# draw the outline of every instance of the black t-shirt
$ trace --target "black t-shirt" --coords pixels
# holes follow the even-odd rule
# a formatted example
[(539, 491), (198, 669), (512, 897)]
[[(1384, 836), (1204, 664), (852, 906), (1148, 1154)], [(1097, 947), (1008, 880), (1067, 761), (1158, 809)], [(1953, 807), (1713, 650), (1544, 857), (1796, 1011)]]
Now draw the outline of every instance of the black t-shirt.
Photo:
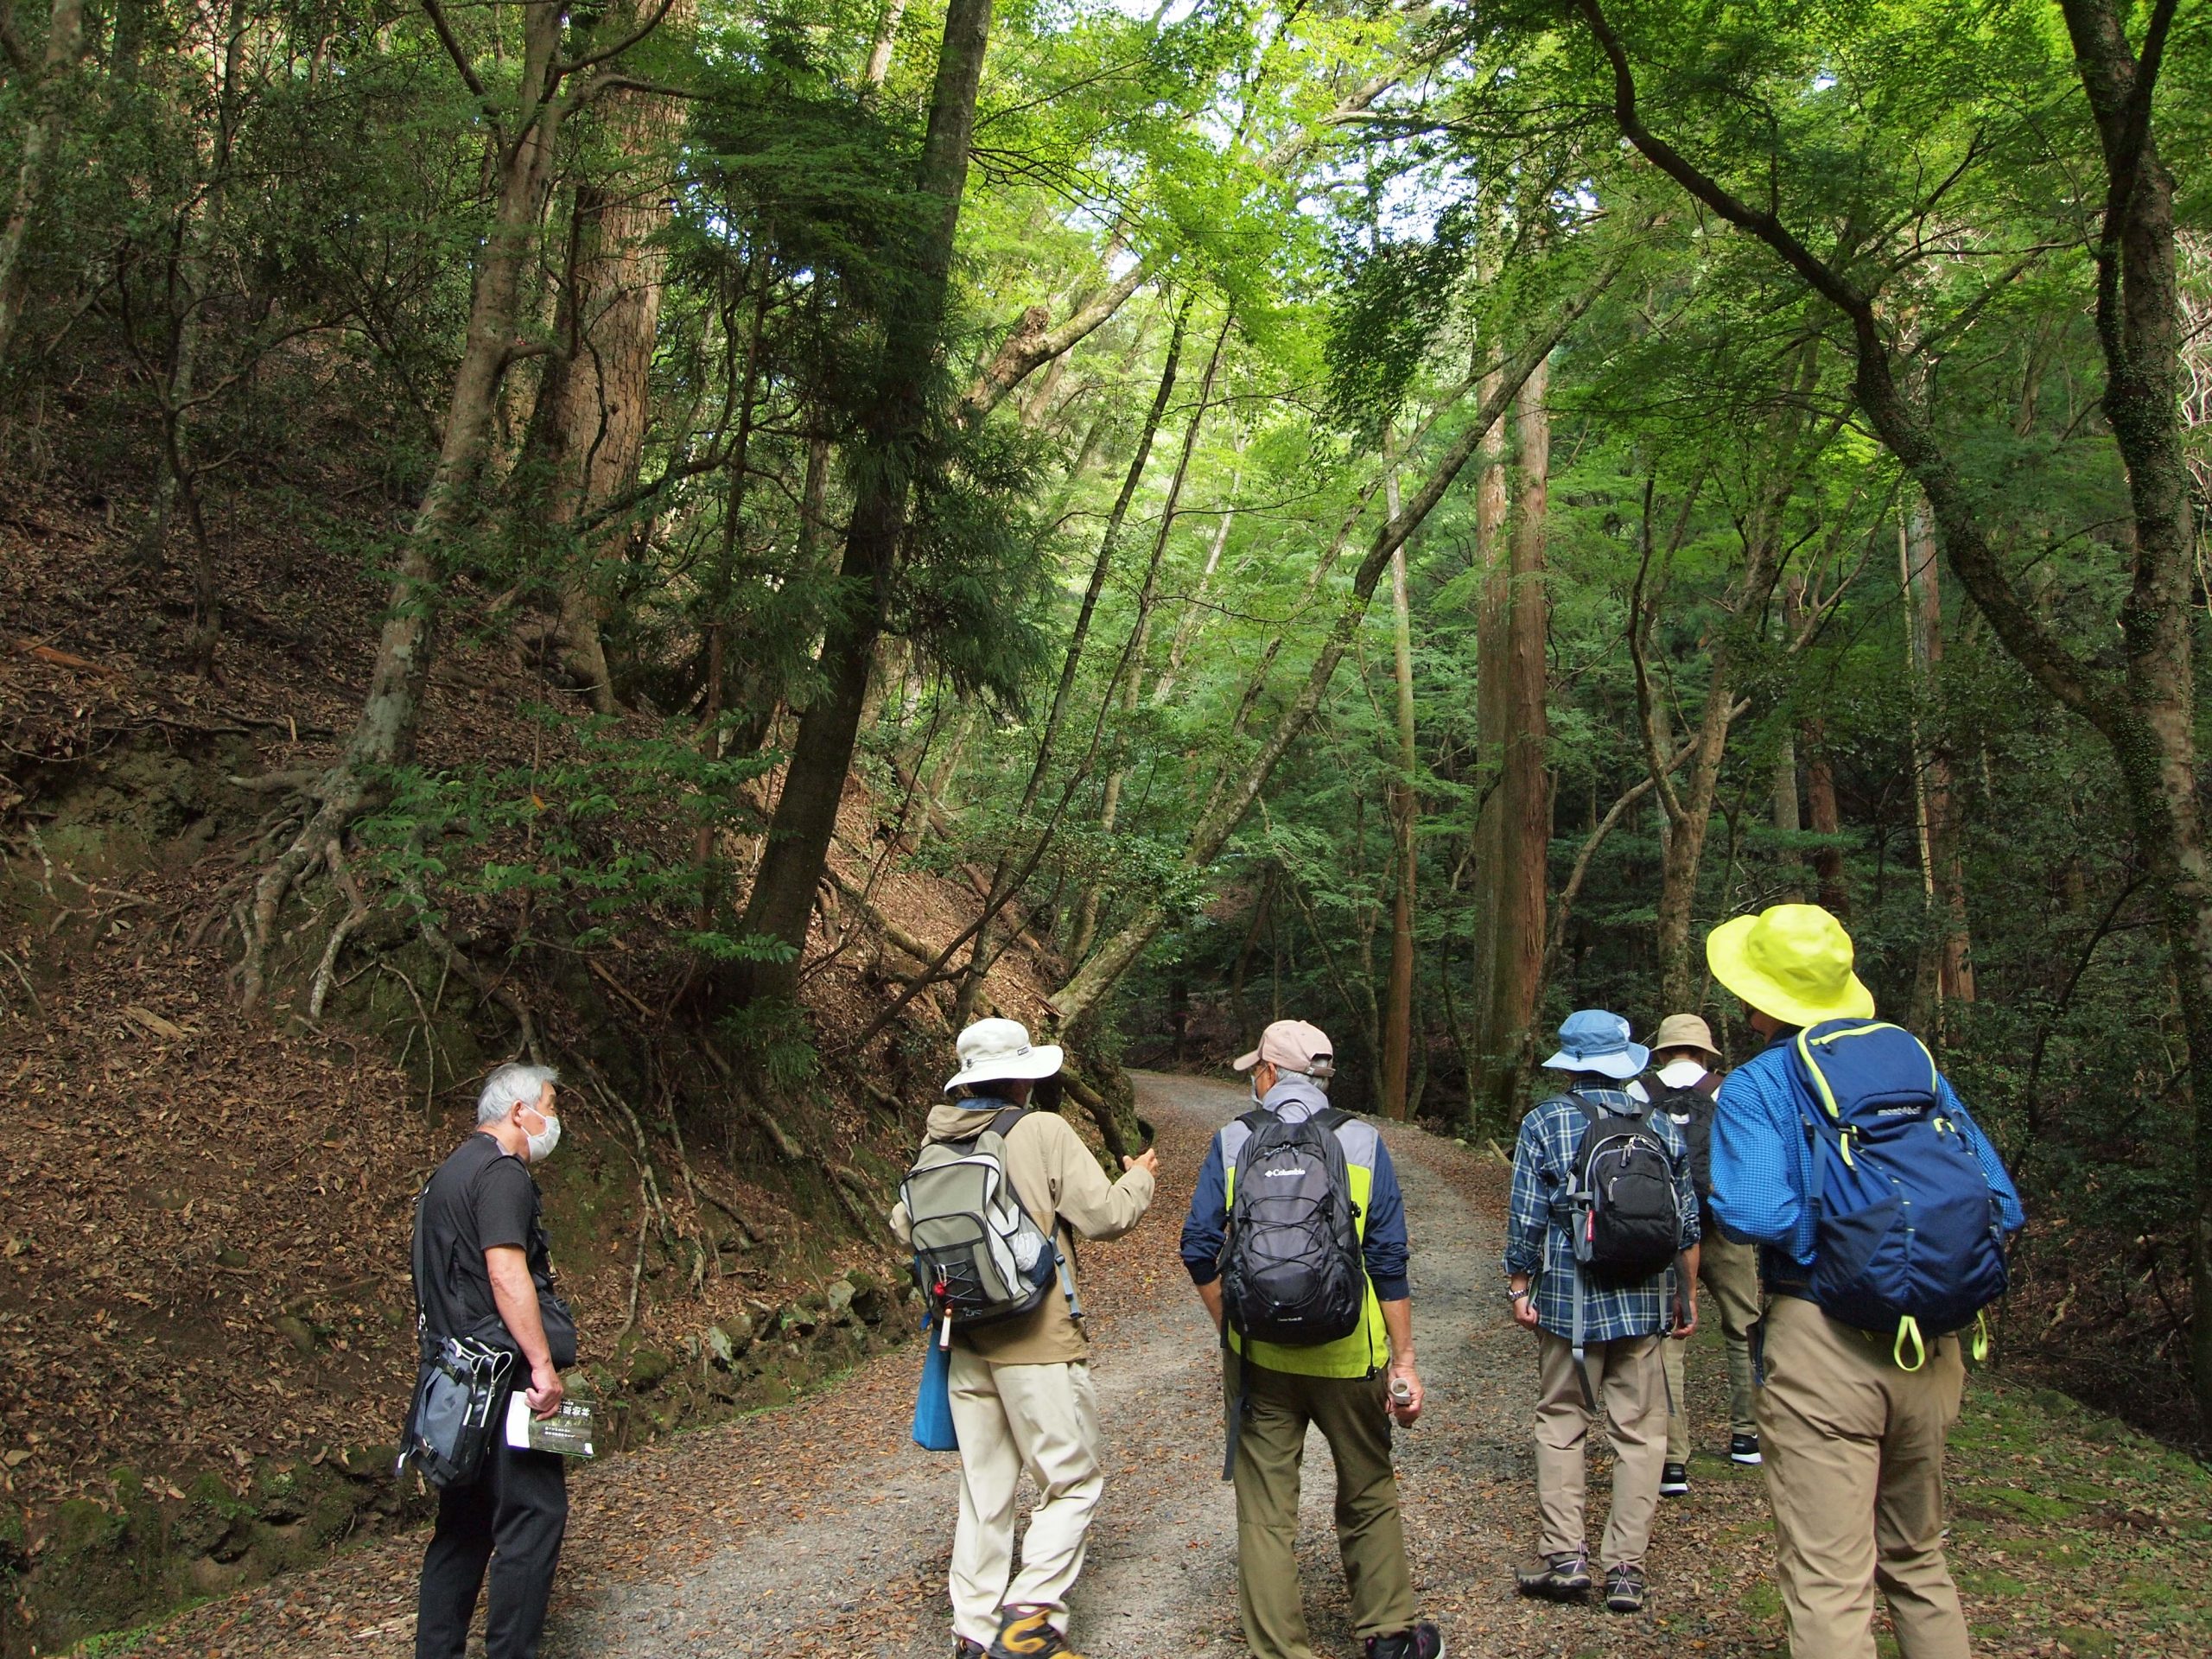
[(564, 1357), (560, 1332), (573, 1330), (565, 1306), (553, 1294), (554, 1279), (537, 1189), (524, 1160), (506, 1152), (493, 1136), (480, 1132), (470, 1135), (434, 1173), (421, 1199), (416, 1222), (417, 1296), (431, 1337), (467, 1336), (512, 1349), (517, 1346), (499, 1316), (484, 1256), (487, 1249), (508, 1245), (524, 1249), (557, 1366), (573, 1362), (573, 1350)]

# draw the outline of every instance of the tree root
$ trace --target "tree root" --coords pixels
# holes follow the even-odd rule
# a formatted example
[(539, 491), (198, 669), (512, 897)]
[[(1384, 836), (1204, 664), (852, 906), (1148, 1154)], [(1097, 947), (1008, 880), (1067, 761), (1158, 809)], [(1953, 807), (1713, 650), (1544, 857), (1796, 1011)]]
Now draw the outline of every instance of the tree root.
[(308, 1013), (309, 1022), (319, 1022), (334, 977), (337, 960), (348, 938), (369, 918), (370, 912), (346, 864), (339, 839), (333, 837), (325, 848), (324, 859), (349, 904), (348, 912), (333, 927), (313, 978)]

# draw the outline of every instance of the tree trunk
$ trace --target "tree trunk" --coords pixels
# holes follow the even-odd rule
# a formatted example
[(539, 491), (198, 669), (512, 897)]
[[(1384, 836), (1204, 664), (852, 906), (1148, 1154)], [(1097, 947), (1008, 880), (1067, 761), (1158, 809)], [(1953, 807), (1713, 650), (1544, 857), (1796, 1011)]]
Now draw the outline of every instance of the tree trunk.
[[(1976, 1000), (1963, 870), (1963, 823), (1957, 796), (1955, 757), (1943, 740), (1921, 747), (1922, 721), (1915, 714), (1916, 763), (1925, 823), (1926, 887), (1936, 930), (1934, 994), (1939, 1006)], [(1932, 525), (1923, 508), (1912, 512), (1910, 555), (1903, 575), (1916, 708), (1934, 708), (1938, 703), (1943, 641), (1937, 547)]]
[[(1500, 968), (1499, 941), (1505, 866), (1503, 782), (1507, 738), (1507, 694), (1512, 564), (1508, 537), (1510, 499), (1503, 427), (1493, 427), (1482, 445), (1483, 469), (1476, 487), (1475, 561), (1481, 580), (1477, 600), (1476, 773), (1477, 808), (1472, 857), (1474, 873), (1474, 972), (1467, 1020), (1473, 1066), (1468, 1103), (1471, 1121), (1482, 1114), (1496, 1039), (1491, 1024)], [(1493, 387), (1486, 381), (1482, 396), (1488, 402)]]
[(863, 102), (871, 100), (885, 82), (893, 54), (897, 33), (907, 0), (887, 0), (863, 73)]
[(744, 932), (780, 949), (782, 960), (750, 963), (737, 988), (743, 999), (789, 998), (795, 993), (807, 933), (854, 748), (875, 642), (881, 631), (911, 492), (911, 453), (926, 416), (926, 388), (941, 332), (979, 84), (992, 16), (992, 0), (950, 0), (917, 186), (940, 204), (938, 221), (919, 251), (912, 291), (892, 308), (876, 373), (875, 403), (860, 439), (866, 454), (839, 573), (840, 602), (832, 613), (817, 661), (818, 690), (802, 717), (744, 919)]
[(1244, 441), (1240, 434), (1236, 446), (1240, 463), (1231, 476), (1228, 505), (1222, 510), (1196, 588), (1178, 624), (1165, 670), (1153, 690), (1154, 706), (1164, 706), (1180, 679), (1185, 658), (1204, 628), (1205, 606), (1236, 518), (1235, 501), (1241, 486)]
[[(1808, 828), (1815, 835), (1832, 837), (1840, 835), (1840, 819), (1832, 762), (1826, 746), (1824, 722), (1816, 716), (1805, 722), (1804, 737)], [(1839, 918), (1847, 919), (1850, 906), (1841, 847), (1828, 843), (1814, 853), (1818, 903)]]
[(1546, 584), (1549, 444), (1547, 365), (1540, 363), (1520, 391), (1516, 416), (1519, 498), (1512, 531), (1504, 661), (1504, 734), (1496, 796), (1500, 810), (1501, 861), (1492, 889), (1497, 904), (1484, 1101), (1484, 1116), (1493, 1125), (1510, 1123), (1529, 1036), (1544, 950), (1551, 796), (1546, 758), (1548, 603)]
[[(1417, 880), (1418, 763), (1406, 550), (1402, 546), (1392, 556), (1390, 574), (1392, 606), (1396, 751), (1389, 799), (1396, 875), (1392, 898), (1391, 949), (1382, 1017), (1381, 1115), (1401, 1121), (1408, 1117), (1415, 1103), (1409, 1092), (1414, 969), (1414, 921)], [(1401, 512), (1393, 435), (1386, 426), (1383, 435), (1385, 458), (1392, 471), (1386, 485), (1386, 503), (1392, 519)]]
[(68, 133), (72, 107), (71, 89), (63, 84), (73, 71), (84, 46), (85, 0), (52, 0), (41, 69), (30, 90), (31, 115), (20, 143), (14, 195), (6, 220), (0, 226), (0, 365), (4, 365), (28, 298), (29, 282), (24, 258), (25, 243), (41, 205), (49, 157)]
[(475, 275), (462, 353), (452, 381), (440, 454), (400, 555), (364, 703), (340, 758), (315, 787), (320, 806), (294, 842), (257, 880), (242, 975), (243, 998), (250, 1007), (263, 989), (263, 963), (278, 908), (291, 884), (370, 801), (379, 774), (411, 762), (419, 730), (422, 696), (431, 664), (447, 549), (475, 505), (475, 488), (489, 442), (499, 384), (511, 361), (523, 283), (549, 188), (558, 130), (563, 115), (556, 67), (563, 28), (559, 9), (547, 5), (525, 10), (523, 85), (512, 129), (500, 143), (494, 211)]

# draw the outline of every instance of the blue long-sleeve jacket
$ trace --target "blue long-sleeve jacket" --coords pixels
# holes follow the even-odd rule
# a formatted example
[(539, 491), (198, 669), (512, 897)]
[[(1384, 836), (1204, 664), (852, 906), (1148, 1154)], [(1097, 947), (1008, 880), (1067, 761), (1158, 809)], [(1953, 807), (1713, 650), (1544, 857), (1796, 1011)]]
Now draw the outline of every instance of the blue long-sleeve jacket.
[[(1409, 1297), (1409, 1249), (1402, 1193), (1388, 1150), (1372, 1125), (1357, 1118), (1349, 1120), (1338, 1131), (1349, 1163), (1367, 1165), (1372, 1171), (1362, 1230), (1363, 1256), (1367, 1274), (1378, 1300), (1391, 1302)], [(1218, 1260), (1225, 1233), (1229, 1157), (1224, 1144), (1233, 1140), (1240, 1147), (1245, 1131), (1234, 1122), (1214, 1135), (1200, 1172), (1181, 1236), (1180, 1254), (1195, 1285), (1211, 1283), (1219, 1274)], [(1326, 1096), (1308, 1078), (1287, 1075), (1269, 1091), (1262, 1106), (1294, 1122), (1327, 1106)]]
[[(1767, 1246), (1807, 1270), (1814, 1262), (1816, 1217), (1808, 1197), (1814, 1182), (1814, 1155), (1804, 1122), (1813, 1109), (1789, 1064), (1787, 1032), (1777, 1037), (1766, 1049), (1729, 1074), (1718, 1094), (1711, 1148), (1712, 1205), (1725, 1235)], [(2016, 1188), (1995, 1152), (1947, 1080), (1938, 1077), (1938, 1095), (1944, 1114), (1956, 1123), (1999, 1200), (2000, 1220), (2008, 1234), (2022, 1227), (2025, 1215)]]

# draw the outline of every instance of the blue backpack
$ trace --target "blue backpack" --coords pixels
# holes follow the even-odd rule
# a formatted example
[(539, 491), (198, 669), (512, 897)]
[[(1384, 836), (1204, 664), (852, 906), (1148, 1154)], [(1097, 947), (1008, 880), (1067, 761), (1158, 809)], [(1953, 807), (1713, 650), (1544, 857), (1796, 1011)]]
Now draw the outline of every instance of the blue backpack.
[(1809, 1289), (1813, 1301), (1844, 1324), (1896, 1337), (1892, 1354), (1902, 1369), (1916, 1370), (1924, 1363), (1929, 1338), (1963, 1330), (2005, 1291), (2009, 1279), (1999, 1198), (1960, 1127), (1942, 1109), (1936, 1061), (1916, 1037), (1891, 1024), (1837, 1019), (1802, 1030), (1790, 1042), (1791, 1059), (1812, 1108), (1806, 1118), (1813, 1149), (1815, 1254)]

